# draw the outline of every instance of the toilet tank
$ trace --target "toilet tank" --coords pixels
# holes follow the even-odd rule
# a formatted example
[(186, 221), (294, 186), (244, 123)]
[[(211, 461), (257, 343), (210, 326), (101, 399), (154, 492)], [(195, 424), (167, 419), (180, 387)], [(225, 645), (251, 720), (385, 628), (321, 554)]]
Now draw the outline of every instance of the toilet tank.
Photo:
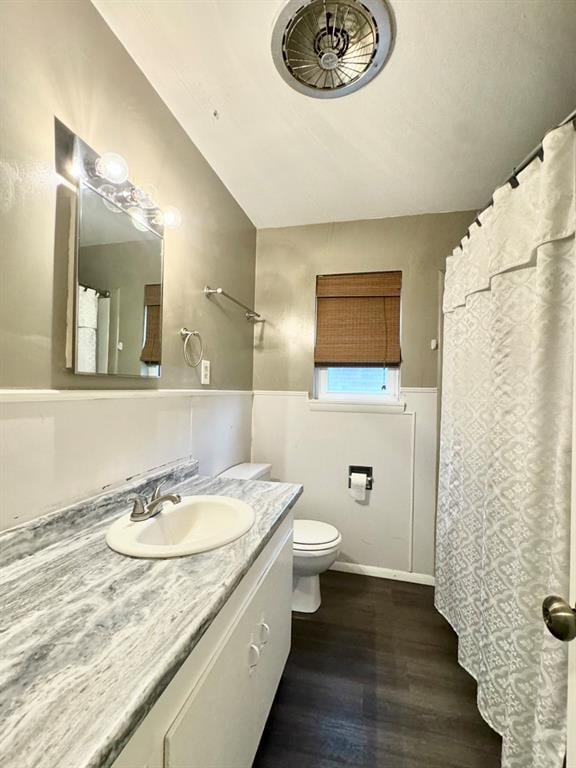
[(218, 475), (221, 477), (232, 479), (253, 480), (270, 480), (271, 472), (271, 464), (261, 463), (241, 463), (231, 467)]

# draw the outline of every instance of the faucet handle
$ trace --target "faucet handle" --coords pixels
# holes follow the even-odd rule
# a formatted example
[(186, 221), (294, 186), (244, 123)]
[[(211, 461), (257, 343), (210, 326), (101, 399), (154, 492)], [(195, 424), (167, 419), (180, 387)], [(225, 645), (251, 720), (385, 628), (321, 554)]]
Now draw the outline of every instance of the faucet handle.
[(161, 496), (161, 489), (164, 485), (166, 482), (165, 478), (157, 484), (152, 495), (151, 500), (153, 501), (157, 499)]
[(146, 506), (147, 502), (145, 496), (137, 496), (131, 500), (133, 503), (133, 508), (130, 517), (133, 521), (141, 518), (147, 514)]

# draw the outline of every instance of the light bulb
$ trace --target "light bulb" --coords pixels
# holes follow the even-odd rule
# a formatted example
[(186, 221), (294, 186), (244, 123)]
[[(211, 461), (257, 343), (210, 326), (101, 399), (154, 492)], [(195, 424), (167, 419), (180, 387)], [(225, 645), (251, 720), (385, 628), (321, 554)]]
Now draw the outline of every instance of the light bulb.
[(182, 216), (178, 208), (171, 206), (169, 206), (162, 210), (162, 220), (165, 227), (170, 228), (176, 228), (180, 226), (182, 221)]
[(145, 211), (140, 208), (134, 206), (127, 209), (127, 213), (132, 217), (132, 223), (137, 230), (142, 231), (147, 231), (149, 227), (148, 226), (148, 220)]
[(95, 168), (98, 175), (115, 184), (121, 184), (127, 181), (128, 177), (128, 166), (123, 157), (116, 153), (108, 152), (96, 159)]
[(117, 190), (112, 184), (103, 184), (98, 188), (98, 192), (102, 195), (102, 202), (107, 209), (114, 213), (121, 213), (122, 211), (120, 207), (116, 203), (115, 205)]

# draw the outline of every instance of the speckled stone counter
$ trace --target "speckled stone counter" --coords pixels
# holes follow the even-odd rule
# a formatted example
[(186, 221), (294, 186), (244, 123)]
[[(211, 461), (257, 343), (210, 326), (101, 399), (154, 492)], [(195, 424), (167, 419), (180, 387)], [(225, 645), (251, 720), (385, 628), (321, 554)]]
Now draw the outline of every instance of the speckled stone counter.
[[(0, 764), (5, 768), (99, 768), (110, 766), (140, 722), (149, 711), (303, 491), (300, 485), (198, 477), (195, 462), (187, 462), (137, 479), (85, 501), (0, 535)], [(128, 498), (136, 492), (148, 491), (163, 475), (168, 478), (165, 488), (185, 494), (232, 495), (254, 506), (256, 522), (245, 536), (219, 549), (187, 557), (162, 560), (133, 559), (113, 552), (106, 546), (105, 533), (112, 521), (129, 510)]]

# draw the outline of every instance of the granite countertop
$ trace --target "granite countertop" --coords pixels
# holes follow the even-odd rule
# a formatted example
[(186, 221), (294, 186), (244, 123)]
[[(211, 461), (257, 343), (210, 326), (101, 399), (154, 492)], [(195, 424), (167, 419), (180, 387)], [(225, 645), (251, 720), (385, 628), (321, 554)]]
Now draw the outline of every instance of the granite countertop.
[(159, 560), (132, 559), (108, 549), (104, 534), (113, 520), (128, 511), (127, 497), (144, 486), (129, 483), (73, 507), (0, 535), (0, 605), (0, 764), (6, 768), (102, 768), (110, 766), (148, 711), (152, 707), (302, 492), (300, 485), (170, 474), (167, 488), (186, 494), (232, 495), (254, 506), (257, 521), (245, 536), (221, 548), (188, 557)]

